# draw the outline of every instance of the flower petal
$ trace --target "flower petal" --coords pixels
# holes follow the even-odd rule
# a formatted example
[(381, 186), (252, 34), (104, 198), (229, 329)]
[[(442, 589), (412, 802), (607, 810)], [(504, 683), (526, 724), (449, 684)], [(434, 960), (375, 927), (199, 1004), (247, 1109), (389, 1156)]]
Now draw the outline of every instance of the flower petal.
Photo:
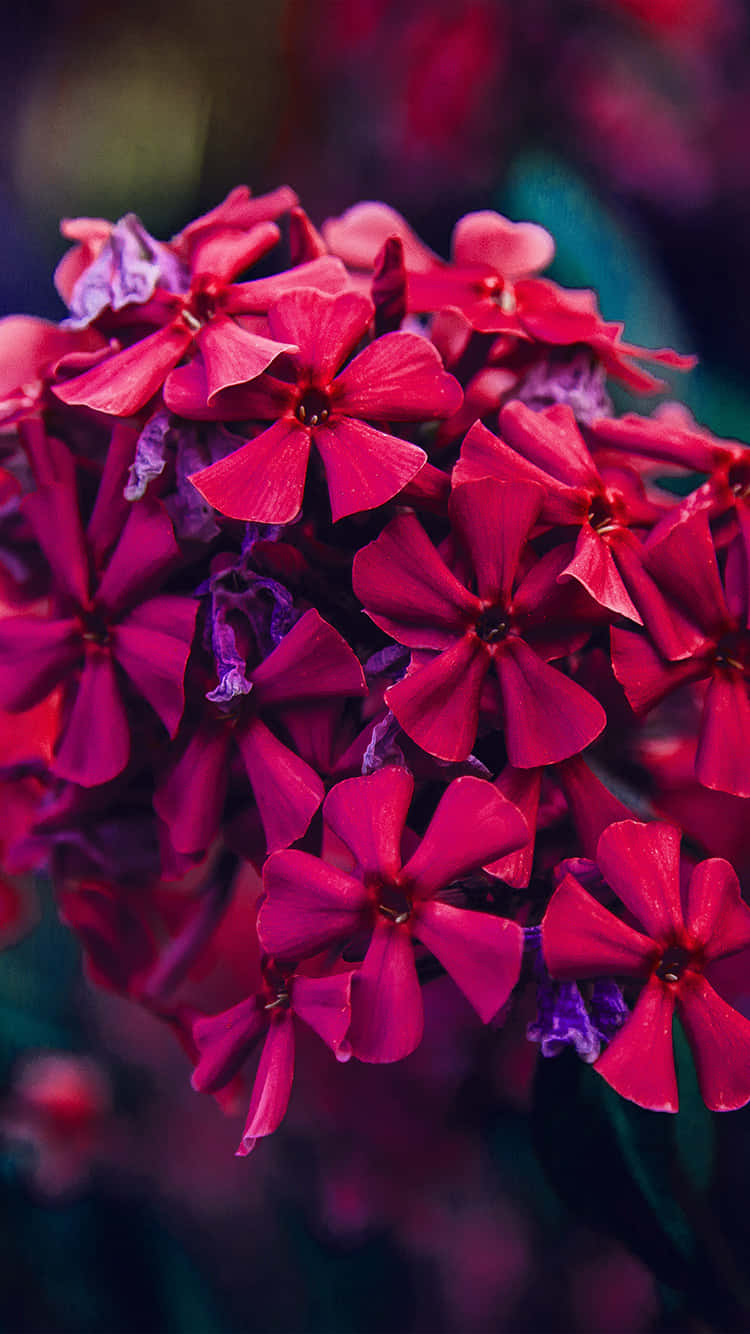
[(131, 505), (125, 525), (96, 592), (96, 604), (107, 614), (118, 614), (133, 601), (142, 602), (152, 585), (158, 582), (179, 559), (180, 551), (168, 513), (159, 502), (145, 499)]
[(310, 433), (295, 421), (283, 418), (225, 458), (191, 475), (189, 479), (208, 503), (227, 517), (262, 523), (289, 523), (297, 516), (302, 503), (310, 446)]
[(184, 710), (184, 676), (191, 645), (198, 604), (194, 599), (166, 595), (149, 600), (138, 607), (112, 631), (112, 654), (163, 722), (171, 736), (175, 734)]
[(230, 730), (216, 725), (203, 725), (197, 729), (182, 753), (158, 784), (154, 797), (154, 809), (168, 827), (170, 840), (178, 853), (193, 854), (206, 850), (211, 845), (219, 830), (228, 785)]
[(199, 1017), (192, 1025), (192, 1036), (200, 1056), (191, 1079), (192, 1087), (200, 1092), (212, 1093), (223, 1087), (233, 1079), (251, 1053), (267, 1025), (268, 1018), (258, 997), (252, 996), (219, 1014)]
[(294, 1075), (294, 1033), (292, 1013), (288, 1010), (275, 1013), (266, 1037), (254, 1083), (250, 1106), (237, 1156), (247, 1156), (253, 1149), (257, 1139), (273, 1133), (279, 1126), (287, 1110)]
[(610, 824), (631, 818), (632, 813), (600, 780), (580, 754), (561, 763), (557, 769), (557, 776), (564, 793), (575, 828), (581, 852), (585, 858), (595, 859), (599, 837)]
[(351, 1019), (351, 986), (353, 971), (348, 971), (326, 976), (313, 977), (297, 976), (292, 981), (291, 997), (294, 1013), (318, 1034), (341, 1062), (347, 1060), (352, 1052), (346, 1037)]
[(65, 680), (71, 670), (82, 657), (83, 649), (80, 627), (76, 620), (48, 620), (34, 616), (20, 615), (0, 617), (0, 708), (14, 713), (24, 711), (41, 702), (47, 696), (57, 683)]
[(361, 695), (366, 693), (366, 683), (362, 666), (343, 637), (311, 607), (292, 627), (252, 674), (254, 698), (258, 706), (273, 707), (346, 695)]
[(732, 866), (722, 858), (711, 858), (701, 862), (692, 872), (687, 895), (686, 924), (689, 934), (702, 945), (704, 958), (709, 961), (735, 953), (750, 945), (750, 909), (742, 899), (738, 877)]
[(501, 435), (520, 455), (567, 486), (599, 490), (600, 480), (596, 465), (583, 439), (572, 410), (568, 404), (557, 404), (537, 412), (520, 401), (513, 401), (503, 408), (499, 421)]
[(606, 714), (597, 700), (569, 677), (543, 661), (522, 639), (510, 637), (496, 660), (496, 668), (502, 692), (505, 734), (509, 760), (515, 767), (530, 768), (562, 760), (586, 748), (606, 726)]
[(559, 576), (559, 580), (576, 579), (597, 603), (617, 615), (622, 615), (642, 626), (643, 621), (623, 582), (608, 544), (596, 530), (586, 520), (580, 528), (573, 557)]
[(572, 875), (567, 874), (552, 896), (542, 923), (542, 943), (544, 960), (552, 977), (561, 980), (571, 980), (612, 975), (641, 976), (647, 975), (659, 955), (658, 947), (649, 939), (616, 917), (599, 903)]
[(646, 713), (676, 688), (710, 675), (711, 663), (701, 657), (678, 662), (670, 662), (663, 658), (645, 635), (614, 627), (610, 631), (612, 664), (614, 673), (624, 690), (631, 707), (637, 715)]
[(87, 603), (89, 591), (88, 559), (75, 490), (63, 482), (54, 482), (26, 495), (22, 503), (22, 509), (49, 564), (58, 587), (80, 606)]
[(408, 674), (385, 692), (385, 701), (408, 736), (430, 754), (442, 759), (456, 761), (467, 759), (476, 740), (482, 686), (490, 664), (490, 657), (485, 646), (472, 634), (459, 638), (452, 647), (437, 655), (427, 664)]
[(284, 353), (297, 351), (295, 345), (269, 339), (243, 329), (233, 320), (226, 316), (215, 316), (195, 336), (205, 367), (207, 396), (209, 405), (221, 390), (252, 381), (262, 374), (277, 357)]
[(161, 387), (167, 374), (180, 360), (192, 344), (192, 335), (181, 323), (173, 322), (110, 357), (79, 376), (52, 386), (52, 392), (66, 404), (83, 406), (118, 416), (129, 416), (138, 411)]
[(412, 647), (440, 649), (449, 645), (481, 614), (481, 604), (452, 574), (413, 514), (403, 514), (394, 519), (375, 540), (360, 550), (355, 557), (353, 568), (353, 589), (374, 623), (400, 642)]
[(269, 310), (268, 319), (272, 337), (295, 345), (298, 350), (293, 358), (300, 372), (311, 374), (321, 386), (327, 385), (367, 330), (374, 312), (372, 302), (360, 293), (347, 291), (336, 294), (325, 293), (310, 287), (297, 287), (293, 290), (283, 293)]
[(483, 1022), (488, 1023), (505, 1003), (519, 978), (523, 948), (523, 930), (514, 922), (482, 912), (475, 912), (434, 901), (415, 905), (413, 933), (442, 964), (476, 1010)]
[(750, 1099), (750, 1021), (721, 998), (703, 976), (692, 974), (677, 991), (678, 1011), (686, 1032), (695, 1061), (699, 1084), (705, 1102), (712, 1111), (730, 1111), (746, 1105)]
[(260, 907), (257, 922), (258, 935), (265, 953), (278, 958), (301, 958), (315, 954), (329, 945), (347, 942), (366, 920), (370, 897), (362, 882), (309, 854), (295, 849), (271, 854), (263, 869), (263, 883), (266, 896)]
[(454, 487), (449, 508), (452, 522), (458, 530), (467, 549), (477, 578), (477, 590), (480, 598), (492, 603), (508, 604), (522, 549), (538, 517), (544, 501), (544, 491), (534, 483), (521, 481), (508, 483), (486, 478)]
[(407, 769), (396, 766), (387, 766), (370, 775), (344, 780), (330, 791), (324, 803), (323, 816), (330, 827), (350, 849), (364, 875), (377, 875), (386, 880), (395, 880), (401, 868), (401, 840), (414, 790), (414, 779)]
[(602, 875), (620, 899), (643, 926), (647, 934), (654, 940), (672, 939), (684, 929), (680, 893), (680, 831), (673, 826), (659, 821), (647, 824), (630, 819), (611, 825), (602, 834), (597, 845), (596, 860)]
[(706, 787), (730, 793), (742, 797), (750, 797), (750, 701), (744, 673), (730, 667), (716, 667), (713, 672), (704, 702), (700, 735), (695, 764), (696, 777)]
[(445, 371), (438, 350), (425, 338), (409, 332), (392, 332), (377, 338), (355, 357), (336, 378), (332, 386), (337, 410), (348, 416), (379, 420), (415, 421), (452, 416), (460, 408), (463, 395), (458, 381)]
[(246, 230), (237, 230), (224, 226), (207, 229), (203, 236), (199, 237), (191, 248), (191, 268), (193, 280), (207, 278), (228, 284), (235, 276), (251, 266), (279, 241), (281, 234), (277, 224), (264, 220)]
[(346, 264), (355, 269), (371, 269), (384, 243), (393, 235), (402, 241), (407, 268), (413, 272), (429, 270), (438, 262), (437, 257), (421, 242), (402, 216), (389, 206), (379, 202), (364, 201), (353, 206), (338, 217), (326, 220), (322, 227), (323, 236), (330, 250), (344, 260)]
[(92, 787), (109, 781), (122, 772), (128, 762), (130, 751), (130, 729), (110, 653), (93, 646), (88, 652), (72, 709), (51, 767), (53, 774), (85, 787)]
[(333, 522), (349, 515), (378, 507), (391, 499), (417, 476), (427, 457), (424, 450), (399, 437), (380, 431), (355, 418), (344, 416), (335, 419), (327, 427), (316, 427), (312, 433), (314, 443), (322, 458), (328, 485)]
[(532, 872), (539, 801), (543, 769), (539, 768), (517, 769), (508, 763), (496, 781), (497, 790), (519, 809), (526, 821), (528, 831), (527, 840), (521, 848), (484, 866), (488, 873), (501, 879), (514, 888), (523, 888), (529, 884)]
[(504, 797), (493, 783), (471, 776), (456, 778), (445, 790), (421, 842), (403, 870), (401, 883), (417, 897), (427, 899), (446, 886), (478, 869), (487, 862), (523, 846), (530, 835), (525, 820), (518, 808)]
[(268, 852), (285, 848), (304, 834), (324, 795), (324, 787), (320, 778), (309, 765), (286, 746), (258, 718), (252, 718), (249, 723), (237, 729), (236, 737), (254, 794), (265, 832)]
[(353, 1053), (358, 1059), (370, 1063), (387, 1063), (405, 1058), (420, 1044), (423, 1031), (423, 1009), (421, 991), (415, 964), (411, 935), (408, 925), (397, 924), (379, 915), (376, 922), (371, 942), (364, 960), (352, 981), (352, 1021), (349, 1036)]
[(554, 238), (542, 227), (530, 222), (515, 223), (490, 209), (466, 214), (454, 226), (451, 252), (455, 263), (461, 267), (483, 264), (489, 266), (510, 281), (537, 273), (547, 267), (552, 261), (555, 251)]
[(678, 1094), (673, 1049), (672, 1030), (675, 1000), (672, 992), (657, 979), (650, 979), (630, 1016), (593, 1068), (622, 1096), (649, 1110), (678, 1112)]

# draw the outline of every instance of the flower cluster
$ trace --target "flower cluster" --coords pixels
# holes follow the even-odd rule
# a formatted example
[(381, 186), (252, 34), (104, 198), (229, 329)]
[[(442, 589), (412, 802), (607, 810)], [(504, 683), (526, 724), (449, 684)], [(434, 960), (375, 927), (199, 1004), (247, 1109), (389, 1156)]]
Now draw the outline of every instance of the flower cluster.
[[(641, 363), (686, 369), (690, 358), (631, 346), (587, 291), (566, 291), (543, 276), (555, 246), (543, 228), (479, 211), (457, 222), (450, 261), (434, 255), (388, 206), (364, 202), (317, 230), (287, 188), (257, 198), (242, 187), (167, 243), (154, 240), (136, 217), (65, 222), (73, 246), (55, 276), (71, 315), (58, 326), (19, 316), (0, 323), (2, 457), (0, 525), (0, 772), (6, 813), (1, 842), (4, 943), (28, 911), (23, 874), (45, 869), (94, 980), (146, 1007), (174, 1030), (194, 1068), (192, 1085), (234, 1108), (257, 1052), (241, 1154), (280, 1125), (291, 1093), (298, 1023), (314, 1031), (339, 1062), (389, 1063), (409, 1056), (422, 1040), (424, 987), (446, 973), (483, 1023), (499, 1025), (524, 991), (538, 998), (528, 1036), (548, 1056), (570, 1045), (622, 1094), (645, 1107), (677, 1110), (671, 1029), (675, 1012), (685, 1027), (708, 1106), (728, 1110), (750, 1101), (750, 1022), (745, 1016), (750, 920), (737, 877), (750, 869), (741, 843), (750, 797), (750, 468), (744, 445), (715, 439), (672, 403), (650, 416), (613, 414), (608, 379), (641, 393), (662, 385)], [(679, 831), (691, 840), (680, 877)]]

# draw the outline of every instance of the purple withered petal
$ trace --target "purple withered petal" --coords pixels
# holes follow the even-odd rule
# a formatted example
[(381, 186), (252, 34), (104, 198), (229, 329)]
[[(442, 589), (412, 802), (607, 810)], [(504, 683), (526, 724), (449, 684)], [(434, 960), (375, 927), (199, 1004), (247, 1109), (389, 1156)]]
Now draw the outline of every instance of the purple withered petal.
[(517, 387), (515, 396), (532, 409), (539, 410), (560, 403), (569, 405), (578, 421), (587, 424), (600, 418), (610, 418), (613, 413), (613, 406), (606, 389), (606, 371), (603, 365), (595, 360), (586, 351), (569, 358), (545, 358), (535, 363)]
[(601, 1041), (607, 1043), (611, 1041), (629, 1016), (630, 1012), (618, 985), (612, 979), (597, 979), (594, 983), (589, 1005), (592, 1024)]
[(386, 675), (392, 680), (401, 679), (405, 672), (409, 659), (409, 651), (400, 645), (390, 645), (373, 654), (364, 664), (364, 668), (368, 683), (374, 678)]
[(162, 409), (148, 420), (137, 440), (134, 460), (130, 467), (128, 478), (124, 491), (125, 499), (132, 502), (141, 499), (145, 493), (150, 481), (161, 474), (166, 466), (168, 439), (170, 428), (170, 414)]
[(361, 769), (362, 775), (368, 775), (388, 764), (403, 765), (407, 767), (403, 753), (397, 741), (402, 729), (391, 711), (387, 710), (384, 716), (374, 724), (370, 740), (363, 757)]
[(175, 473), (176, 490), (164, 499), (178, 538), (207, 542), (216, 537), (220, 529), (214, 518), (214, 511), (188, 479), (190, 474), (224, 457), (236, 448), (238, 439), (218, 423), (197, 424), (173, 423), (171, 437), (176, 446)]
[(572, 982), (554, 982), (549, 976), (542, 957), (540, 927), (526, 929), (526, 950), (532, 954), (533, 970), (537, 988), (537, 1019), (527, 1026), (527, 1040), (538, 1043), (544, 1057), (558, 1056), (567, 1046), (572, 1045), (581, 1059), (590, 1064), (598, 1058), (601, 1048), (601, 1036), (592, 1022), (578, 986)]
[(170, 250), (150, 236), (135, 214), (126, 215), (115, 224), (97, 257), (80, 276), (74, 287), (69, 304), (72, 316), (63, 323), (65, 327), (77, 329), (85, 328), (107, 309), (117, 311), (130, 304), (140, 304), (149, 301), (158, 285), (177, 293), (188, 291), (189, 281), (187, 272)]
[(291, 593), (281, 584), (252, 570), (249, 562), (254, 540), (246, 538), (243, 551), (237, 561), (212, 575), (198, 591), (210, 595), (208, 622), (211, 645), (219, 678), (219, 685), (206, 696), (212, 702), (227, 703), (237, 695), (250, 693), (251, 685), (245, 673), (248, 668), (248, 659), (237, 643), (236, 619), (241, 618), (251, 631), (254, 647), (254, 661), (250, 663), (250, 668), (265, 658), (280, 642), (296, 619)]

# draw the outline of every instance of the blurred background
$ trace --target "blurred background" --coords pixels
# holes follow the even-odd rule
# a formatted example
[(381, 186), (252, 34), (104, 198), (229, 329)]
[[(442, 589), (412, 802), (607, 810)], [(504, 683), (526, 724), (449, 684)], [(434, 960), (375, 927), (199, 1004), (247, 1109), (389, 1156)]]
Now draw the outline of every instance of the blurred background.
[[(166, 238), (243, 181), (257, 193), (288, 181), (316, 223), (361, 199), (382, 198), (403, 212), (427, 242), (446, 254), (453, 223), (467, 209), (489, 208), (546, 225), (559, 243), (552, 276), (569, 286), (595, 286), (606, 318), (623, 320), (632, 341), (698, 353), (702, 364), (676, 391), (719, 434), (748, 438), (750, 350), (750, 23), (742, 0), (415, 0), (188, 0), (132, 0), (128, 6), (31, 0), (3, 15), (0, 88), (0, 311), (62, 316), (50, 275), (65, 246), (57, 229), (61, 216), (139, 214), (152, 234)], [(245, 1334), (325, 1334), (590, 1331), (603, 1334), (713, 1328), (673, 1304), (646, 1264), (600, 1228), (573, 1218), (547, 1184), (533, 1150), (529, 1114), (536, 1050), (523, 1039), (529, 1015), (516, 1010), (501, 1034), (482, 1029), (441, 981), (430, 984), (425, 1045), (398, 1068), (334, 1067), (303, 1045), (290, 1113), (281, 1131), (245, 1161), (232, 1157), (242, 1124), (190, 1090), (188, 1065), (169, 1031), (131, 1005), (94, 988), (83, 978), (76, 945), (57, 921), (40, 885), (36, 930), (0, 953), (0, 1222), (1, 1330), (30, 1334)], [(738, 1113), (719, 1148), (724, 1179), (749, 1184), (748, 1116)], [(734, 1194), (724, 1200), (729, 1227), (744, 1227)]]

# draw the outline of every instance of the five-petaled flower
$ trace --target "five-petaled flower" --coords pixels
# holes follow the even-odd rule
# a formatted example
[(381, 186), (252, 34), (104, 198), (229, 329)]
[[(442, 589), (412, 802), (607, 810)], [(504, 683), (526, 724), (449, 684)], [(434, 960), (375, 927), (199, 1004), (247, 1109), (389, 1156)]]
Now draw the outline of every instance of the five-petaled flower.
[(603, 878), (643, 929), (639, 931), (601, 905), (571, 874), (566, 875), (552, 897), (541, 927), (544, 958), (552, 978), (566, 980), (615, 976), (646, 981), (633, 1013), (593, 1067), (623, 1096), (648, 1109), (677, 1112), (678, 1096), (672, 1042), (673, 1017), (677, 1010), (692, 1050), (703, 1097), (711, 1110), (732, 1110), (750, 1102), (750, 1021), (718, 995), (710, 980), (713, 963), (750, 947), (750, 910), (741, 898), (737, 876), (728, 862), (715, 857), (694, 867), (683, 902), (680, 889), (679, 831), (667, 824), (624, 821), (611, 825), (599, 839), (596, 861)]

